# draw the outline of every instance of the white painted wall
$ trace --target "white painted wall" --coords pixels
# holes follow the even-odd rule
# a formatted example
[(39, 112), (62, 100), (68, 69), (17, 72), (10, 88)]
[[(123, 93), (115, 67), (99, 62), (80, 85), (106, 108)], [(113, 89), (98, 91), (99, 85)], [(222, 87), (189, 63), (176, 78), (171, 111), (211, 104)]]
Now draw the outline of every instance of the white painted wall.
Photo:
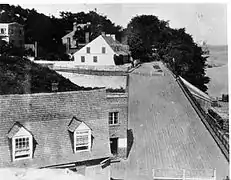
[[(79, 50), (78, 52), (74, 53), (74, 61), (76, 64), (77, 65), (91, 65), (95, 66), (100, 65), (115, 65), (114, 60), (114, 54), (115, 54), (111, 47), (110, 47), (101, 35), (99, 36), (88, 44)], [(104, 47), (106, 48), (106, 52), (104, 55), (102, 52), (102, 47)], [(85, 62), (81, 62), (81, 56), (85, 56)], [(93, 60), (93, 56), (97, 56), (97, 62), (94, 62)], [(90, 52), (88, 55), (87, 51), (87, 47), (90, 47)]]
[[(4, 23), (0, 23), (0, 29), (4, 28), (5, 30), (6, 28), (5, 33), (6, 31), (5, 35), (8, 35), (8, 24)], [(0, 32), (1, 32), (1, 31), (0, 30)]]
[(9, 38), (8, 29), (8, 24), (4, 23), (0, 23), (0, 34), (2, 35), (4, 34), (1, 34), (1, 29), (3, 29), (1, 28), (6, 29), (5, 31), (5, 35), (4, 33), (5, 36), (0, 36), (0, 39), (5, 41), (8, 42), (9, 42)]
[(121, 148), (127, 148), (127, 138), (119, 138), (118, 141), (118, 147)]

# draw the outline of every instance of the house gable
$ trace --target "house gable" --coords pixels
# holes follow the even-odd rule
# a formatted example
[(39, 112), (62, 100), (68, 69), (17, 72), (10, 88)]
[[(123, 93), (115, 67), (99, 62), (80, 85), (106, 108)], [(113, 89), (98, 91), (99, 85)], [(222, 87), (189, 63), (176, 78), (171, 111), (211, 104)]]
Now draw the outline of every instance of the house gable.
[(19, 131), (13, 136), (15, 137), (28, 136), (32, 136), (30, 132), (29, 132), (23, 127), (21, 127)]
[(75, 117), (73, 117), (68, 127), (68, 129), (70, 132), (74, 132), (78, 130), (91, 130), (89, 126), (87, 124), (80, 120)]
[[(114, 59), (114, 55), (115, 53), (108, 43), (105, 40), (102, 36), (102, 34), (95, 39), (86, 45), (74, 54), (74, 60), (77, 66), (78, 65), (93, 65), (91, 66), (100, 65), (109, 65), (114, 66), (115, 64)], [(84, 58), (84, 62), (83, 60)]]
[(83, 121), (78, 127), (76, 130), (76, 131), (85, 130), (91, 130)]
[(90, 47), (91, 51), (91, 54), (97, 54), (102, 53), (102, 47), (105, 47), (106, 49), (106, 54), (115, 54), (115, 53), (108, 43), (105, 40), (102, 36), (102, 35), (99, 36), (95, 39), (93, 40), (78, 51), (73, 55), (84, 54), (86, 54), (87, 50), (87, 47)]
[(8, 138), (18, 137), (23, 136), (31, 136), (33, 135), (20, 124), (21, 123), (16, 122), (11, 129), (8, 134)]

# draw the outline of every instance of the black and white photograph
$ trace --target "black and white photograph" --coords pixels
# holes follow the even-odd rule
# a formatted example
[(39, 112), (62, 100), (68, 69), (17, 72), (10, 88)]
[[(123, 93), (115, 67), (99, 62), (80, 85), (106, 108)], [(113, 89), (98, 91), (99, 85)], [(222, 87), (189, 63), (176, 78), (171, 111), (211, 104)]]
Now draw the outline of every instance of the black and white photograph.
[(229, 97), (228, 64), (228, 2), (196, 2), (184, 3), (164, 2), (98, 2), (90, 1), (54, 2), (0, 2), (0, 180), (230, 180), (229, 151)]

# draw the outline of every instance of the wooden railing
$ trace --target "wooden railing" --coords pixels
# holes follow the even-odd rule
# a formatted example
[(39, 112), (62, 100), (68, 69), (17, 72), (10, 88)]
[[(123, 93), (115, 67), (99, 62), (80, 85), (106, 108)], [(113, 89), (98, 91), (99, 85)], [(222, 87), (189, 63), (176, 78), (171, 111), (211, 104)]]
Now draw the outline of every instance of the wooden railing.
[(225, 140), (223, 133), (222, 135), (220, 131), (219, 132), (219, 127), (213, 119), (203, 110), (198, 102), (197, 102), (188, 89), (184, 84), (180, 78), (176, 78), (178, 83), (181, 88), (192, 105), (195, 110), (206, 127), (214, 139), (224, 155), (226, 158), (228, 162), (229, 160), (229, 143), (226, 138)]
[(200, 105), (193, 96), (190, 92), (189, 90), (180, 78), (179, 78), (173, 73), (172, 68), (168, 65), (170, 64), (165, 64), (165, 65), (173, 76), (174, 77), (175, 77), (177, 82), (188, 99), (192, 106), (195, 110), (204, 124), (205, 126), (208, 130), (217, 144), (227, 160), (229, 163), (229, 142), (219, 130), (220, 128), (216, 122), (217, 121), (213, 118), (202, 109)]
[(210, 169), (206, 170), (200, 169), (152, 169), (152, 178), (155, 180), (216, 180), (216, 169)]

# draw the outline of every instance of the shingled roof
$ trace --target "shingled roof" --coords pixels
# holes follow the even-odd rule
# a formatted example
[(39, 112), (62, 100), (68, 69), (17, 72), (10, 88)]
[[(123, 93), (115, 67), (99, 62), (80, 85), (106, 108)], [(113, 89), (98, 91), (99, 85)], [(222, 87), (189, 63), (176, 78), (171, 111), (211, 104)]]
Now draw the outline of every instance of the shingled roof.
[(130, 54), (128, 46), (126, 45), (121, 44), (119, 41), (113, 39), (113, 37), (109, 36), (102, 35), (102, 36), (104, 39), (106, 41), (116, 54), (126, 55)]
[[(0, 125), (0, 167), (42, 167), (77, 162), (108, 157), (111, 155), (109, 145), (109, 135), (106, 105), (106, 91), (104, 88), (99, 90), (66, 92), (58, 93), (45, 93), (21, 95), (6, 95), (0, 96)], [(33, 159), (11, 162), (11, 152), (10, 150), (8, 133), (12, 128), (16, 122), (18, 122), (30, 132), (32, 133), (36, 146), (34, 151)], [(89, 126), (92, 130), (93, 143), (91, 151), (85, 152), (74, 153), (70, 133), (68, 127), (73, 118), (75, 117)]]

